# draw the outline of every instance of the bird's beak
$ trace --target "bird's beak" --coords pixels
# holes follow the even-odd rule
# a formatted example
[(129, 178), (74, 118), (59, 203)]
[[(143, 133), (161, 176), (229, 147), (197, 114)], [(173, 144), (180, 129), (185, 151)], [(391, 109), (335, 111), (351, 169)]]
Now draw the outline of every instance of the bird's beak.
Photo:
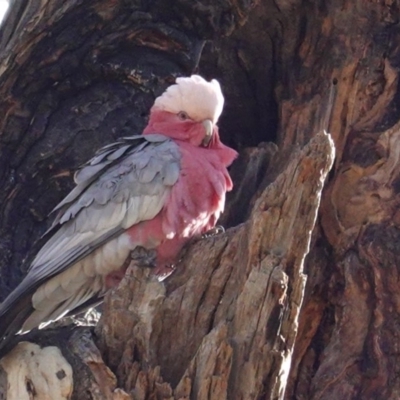
[(213, 134), (214, 126), (212, 121), (208, 119), (202, 121), (205, 131), (205, 135), (203, 139), (202, 144), (203, 147), (207, 147), (209, 144), (212, 138)]

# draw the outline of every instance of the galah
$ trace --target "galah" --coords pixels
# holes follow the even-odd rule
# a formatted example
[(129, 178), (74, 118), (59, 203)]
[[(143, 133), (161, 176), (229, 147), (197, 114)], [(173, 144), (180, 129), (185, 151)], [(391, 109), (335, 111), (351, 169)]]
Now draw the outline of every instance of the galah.
[(155, 251), (158, 273), (174, 264), (181, 249), (190, 238), (204, 233), (214, 227), (224, 207), (226, 192), (232, 189), (232, 182), (227, 169), (237, 155), (235, 151), (221, 143), (216, 123), (223, 109), (224, 98), (217, 80), (209, 82), (197, 75), (178, 78), (155, 102), (151, 109), (148, 124), (142, 134), (123, 138), (99, 150), (92, 159), (77, 171), (74, 178), (76, 186), (55, 209), (58, 213), (48, 233), (49, 238), (32, 263), (25, 278), (0, 306), (0, 349), (16, 332), (26, 332), (44, 323), (78, 312), (89, 305), (99, 302), (109, 288), (117, 284), (123, 277), (130, 254), (136, 249), (142, 248)]

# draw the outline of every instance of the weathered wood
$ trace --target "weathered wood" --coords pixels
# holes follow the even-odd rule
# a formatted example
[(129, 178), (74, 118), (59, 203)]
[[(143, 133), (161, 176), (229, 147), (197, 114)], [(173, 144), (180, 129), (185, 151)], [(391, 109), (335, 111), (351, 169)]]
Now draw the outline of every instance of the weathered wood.
[[(50, 223), (44, 217), (71, 186), (71, 172), (92, 154), (93, 149), (121, 135), (140, 131), (152, 100), (176, 74), (188, 74), (199, 67), (202, 74), (220, 79), (227, 101), (220, 128), (225, 142), (241, 150), (241, 159), (233, 169), (237, 191), (230, 197), (223, 223), (234, 228), (224, 235), (192, 245), (175, 275), (162, 285), (150, 280), (150, 271), (136, 270), (110, 298), (98, 333), (105, 364), (99, 357), (94, 344), (88, 345), (96, 355), (93, 370), (75, 355), (61, 349), (74, 370), (75, 398), (81, 385), (88, 387), (87, 398), (146, 397), (157, 394), (160, 398), (281, 398), (286, 385), (286, 399), (354, 399), (399, 398), (398, 350), (398, 313), (398, 131), (399, 5), (395, 2), (262, 1), (252, 10), (253, 2), (156, 1), (152, 2), (95, 1), (91, 2), (50, 0), (39, 2), (16, 0), (13, 16), (0, 33), (0, 292), (2, 298), (15, 286), (41, 243), (37, 239)], [(303, 307), (297, 323), (302, 287), (302, 255), (306, 253), (310, 230), (296, 226), (296, 204), (303, 198), (288, 171), (307, 144), (324, 128), (331, 132), (337, 150), (334, 170), (330, 174), (303, 272), (308, 276)], [(71, 348), (80, 348), (79, 334), (70, 339), (64, 329), (50, 333), (28, 337), (44, 346), (71, 342)], [(309, 196), (308, 207), (297, 208), (309, 225), (318, 201)], [(266, 211), (255, 213), (263, 202), (272, 206)], [(258, 144), (275, 138), (278, 146)], [(285, 190), (292, 191), (286, 202), (281, 199)], [(157, 296), (143, 308), (147, 300), (155, 292)], [(270, 302), (267, 309), (261, 307), (265, 298)], [(264, 282), (264, 293), (256, 286)], [(255, 333), (249, 340), (247, 328)], [(128, 288), (138, 291), (128, 296)]]
[[(398, 313), (396, 307), (398, 296), (393, 284), (398, 279), (397, 253), (398, 229), (396, 220), (397, 198), (399, 131), (398, 98), (399, 32), (396, 26), (399, 19), (398, 3), (392, 2), (365, 3), (360, 1), (343, 3), (334, 1), (321, 8), (316, 1), (298, 9), (306, 22), (291, 59), (297, 59), (296, 70), (291, 70), (291, 64), (287, 62), (283, 73), (291, 76), (291, 81), (281, 81), (279, 91), (283, 94), (280, 139), (283, 147), (289, 147), (293, 141), (306, 142), (319, 127), (329, 100), (329, 87), (335, 78), (337, 91), (328, 125), (337, 149), (335, 170), (324, 193), (320, 213), (320, 225), (314, 233), (314, 244), (307, 261), (305, 271), (309, 276), (286, 398), (311, 399), (356, 399), (399, 398), (400, 380), (395, 366), (398, 362), (397, 339)], [(288, 32), (287, 41), (295, 36)], [(277, 2), (282, 7), (288, 2)]]
[(68, 400), (71, 397), (73, 389), (72, 369), (70, 365), (62, 355), (60, 349), (54, 346), (49, 346), (42, 348), (36, 344), (27, 342), (21, 342), (13, 351), (4, 357), (1, 361), (1, 365), (7, 380), (6, 398), (11, 399), (28, 400), (32, 398), (48, 399), (52, 398)]

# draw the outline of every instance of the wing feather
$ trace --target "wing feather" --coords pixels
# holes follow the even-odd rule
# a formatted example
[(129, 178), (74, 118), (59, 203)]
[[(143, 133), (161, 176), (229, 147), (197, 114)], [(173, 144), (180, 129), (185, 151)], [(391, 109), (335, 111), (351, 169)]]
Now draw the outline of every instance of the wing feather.
[(77, 250), (85, 246), (91, 247), (92, 243), (98, 243), (99, 239), (106, 240), (109, 233), (113, 233), (118, 230), (122, 231), (139, 222), (153, 218), (162, 208), (171, 188), (179, 178), (180, 153), (176, 144), (167, 138), (157, 134), (157, 141), (153, 142), (146, 141), (138, 146), (131, 148), (128, 153), (126, 144), (122, 153), (118, 148), (102, 162), (109, 163), (111, 159), (116, 160), (115, 155), (124, 156), (123, 160), (111, 166), (93, 181), (79, 197), (68, 203), (64, 201), (64, 209), (59, 219), (60, 229), (49, 240), (41, 250), (33, 262), (30, 270), (34, 271), (45, 267), (49, 273), (54, 274), (66, 268), (65, 263), (61, 261), (70, 249)]

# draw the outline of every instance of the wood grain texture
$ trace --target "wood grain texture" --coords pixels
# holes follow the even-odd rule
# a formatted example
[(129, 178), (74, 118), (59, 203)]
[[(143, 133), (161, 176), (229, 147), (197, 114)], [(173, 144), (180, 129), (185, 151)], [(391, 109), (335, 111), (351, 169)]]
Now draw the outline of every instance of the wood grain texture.
[[(256, 2), (240, 1), (173, 1), (135, 2), (117, 1), (71, 2), (16, 0), (13, 14), (1, 30), (0, 95), (0, 297), (14, 287), (40, 245), (38, 238), (50, 223), (44, 217), (71, 187), (71, 172), (98, 147), (120, 136), (143, 128), (150, 103), (176, 75), (196, 71), (221, 81), (227, 101), (220, 128), (225, 142), (241, 151), (241, 158), (232, 170), (237, 191), (231, 194), (223, 224), (231, 229), (224, 235), (191, 245), (174, 275), (162, 285), (151, 280), (149, 271), (135, 270), (107, 300), (104, 318), (91, 340), (103, 350), (99, 367), (106, 375), (95, 373), (74, 354), (67, 357), (75, 373), (75, 399), (80, 387), (88, 388), (87, 398), (125, 398), (206, 399), (210, 398), (363, 399), (397, 399), (400, 392), (398, 368), (398, 249), (399, 229), (398, 200), (399, 94), (399, 5), (394, 1), (323, 1), (281, 0)], [(324, 189), (316, 223), (311, 234), (322, 188), (320, 164), (330, 152), (318, 152), (315, 142), (324, 128), (332, 134), (337, 157)], [(44, 345), (70, 343), (66, 329), (31, 335), (29, 339)], [(100, 390), (99, 379), (109, 383)], [(79, 349), (79, 333), (73, 339)], [(108, 369), (116, 376), (106, 379)], [(260, 144), (272, 140), (277, 144)]]
[[(332, 134), (337, 151), (335, 167), (323, 196), (318, 227), (314, 232), (312, 249), (306, 263), (305, 271), (309, 277), (299, 327), (293, 362), (286, 394), (286, 399), (352, 399), (397, 398), (399, 394), (399, 382), (396, 371), (398, 341), (396, 331), (398, 317), (395, 306), (397, 295), (391, 288), (397, 280), (397, 232), (396, 217), (398, 191), (395, 182), (397, 178), (398, 126), (398, 30), (395, 25), (399, 17), (398, 3), (392, 2), (365, 3), (356, 1), (345, 5), (334, 2), (325, 6), (318, 2), (298, 7), (299, 18), (306, 22), (297, 41), (295, 52), (282, 71), (292, 79), (280, 83), (278, 89), (282, 96), (280, 144), (289, 149), (293, 142), (306, 142), (323, 124)], [(337, 81), (335, 98), (329, 98), (333, 80)], [(298, 69), (290, 69), (295, 59)], [(294, 34), (287, 30), (287, 39)]]

